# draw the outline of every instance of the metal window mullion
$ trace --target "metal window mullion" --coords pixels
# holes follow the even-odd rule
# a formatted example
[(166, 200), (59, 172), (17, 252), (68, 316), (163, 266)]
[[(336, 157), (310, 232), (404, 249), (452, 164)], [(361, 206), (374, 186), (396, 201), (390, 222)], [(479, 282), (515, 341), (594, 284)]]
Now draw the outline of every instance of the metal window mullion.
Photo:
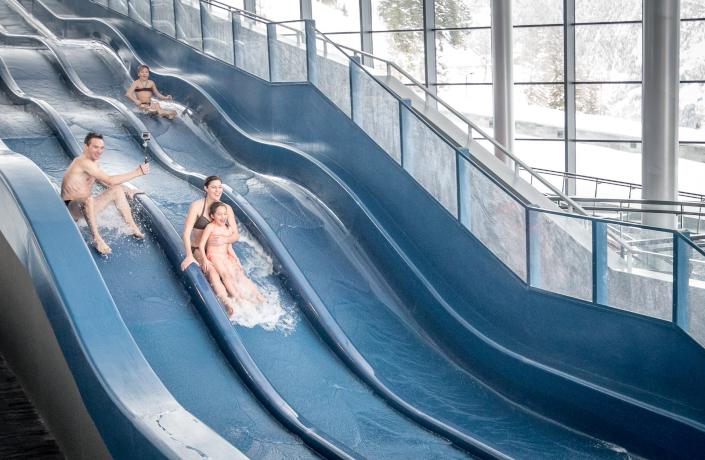
[[(373, 54), (373, 40), (371, 32), (372, 28), (372, 21), (371, 0), (360, 0), (359, 6), (360, 10), (360, 21), (361, 43), (361, 48), (363, 52)], [(363, 59), (362, 63), (365, 65), (372, 65), (373, 63), (369, 57), (363, 55)]]
[[(424, 45), (425, 82), (430, 92), (436, 96), (437, 90), (437, 61), (435, 41), (436, 34), (435, 31), (435, 0), (423, 0), (423, 19), (424, 29), (423, 33)], [(432, 102), (435, 109), (435, 99), (426, 103)]]
[(672, 321), (687, 332), (689, 329), (689, 280), (690, 276), (689, 269), (689, 255), (690, 249), (685, 240), (687, 234), (674, 233), (673, 238), (673, 304)]
[[(565, 161), (564, 170), (568, 173), (576, 174), (577, 170), (576, 159), (576, 105), (575, 82), (576, 57), (575, 52), (575, 0), (564, 0), (564, 118), (565, 125), (564, 127)], [(564, 189), (567, 196), (576, 195), (576, 183), (575, 179), (565, 178)]]
[(607, 223), (595, 220), (592, 223), (592, 264), (593, 286), (592, 299), (595, 304), (608, 305), (608, 281), (607, 283), (608, 271), (607, 230)]
[(300, 17), (305, 20), (308, 19), (313, 19), (312, 7), (312, 3), (311, 0), (300, 0)]
[(203, 11), (204, 3), (203, 1), (199, 1), (198, 8), (200, 28), (201, 44), (201, 51), (205, 52), (206, 47), (205, 46), (205, 41), (206, 39), (204, 33), (205, 28), (204, 27), (204, 15)]

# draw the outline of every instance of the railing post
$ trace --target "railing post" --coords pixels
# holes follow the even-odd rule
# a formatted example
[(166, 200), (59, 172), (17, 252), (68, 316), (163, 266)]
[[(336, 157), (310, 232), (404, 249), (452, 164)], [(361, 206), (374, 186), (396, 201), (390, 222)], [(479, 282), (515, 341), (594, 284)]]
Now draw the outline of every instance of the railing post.
[(275, 82), (276, 75), (278, 75), (277, 68), (277, 54), (275, 50), (276, 38), (276, 24), (272, 23), (266, 23), (267, 35), (267, 44), (268, 54), (269, 72), (269, 76), (268, 80), (271, 82)]
[(400, 129), (400, 163), (403, 168), (404, 166), (406, 153), (412, 151), (411, 138), (407, 133), (410, 122), (409, 119), (412, 115), (409, 108), (411, 107), (412, 103), (411, 99), (401, 99), (399, 103)]
[(315, 86), (317, 82), (317, 70), (316, 72), (317, 64), (317, 53), (316, 44), (317, 46), (316, 36), (315, 21), (311, 19), (304, 20), (305, 26), (306, 53), (307, 59), (307, 78), (308, 82)]
[[(459, 159), (457, 167), (458, 187), (458, 191), (459, 195), (458, 200), (458, 218), (462, 225), (464, 225), (469, 231), (471, 228), (471, 213), (472, 209), (471, 190), (471, 169), (470, 162), (464, 159)], [(469, 158), (470, 154), (469, 150), (466, 148), (460, 148), (455, 158), (459, 158), (464, 154)]]
[(358, 81), (356, 76), (359, 71), (357, 67), (354, 63), (359, 64), (361, 63), (360, 55), (354, 54), (350, 59), (355, 62), (349, 65), (350, 96), (351, 106), (351, 113), (350, 117), (358, 126), (362, 125), (360, 119), (356, 119), (357, 114), (356, 107), (359, 102), (356, 98), (357, 98), (358, 90), (356, 82)]
[(150, 23), (150, 28), (154, 29), (153, 12), (154, 14), (153, 1), (151, 0), (149, 0), (149, 5)]
[(203, 1), (199, 1), (198, 5), (199, 21), (200, 28), (201, 44), (201, 51), (205, 53), (205, 49), (206, 49), (205, 45), (204, 22), (203, 18), (204, 14), (202, 10), (203, 8)]
[(526, 206), (525, 209), (527, 257), (527, 281), (530, 286), (540, 286), (542, 281), (541, 278), (541, 267), (539, 239), (539, 212), (531, 206)]
[(689, 325), (689, 280), (690, 276), (689, 269), (689, 256), (690, 248), (684, 239), (689, 237), (687, 233), (673, 233), (673, 312), (672, 321), (685, 331), (688, 331)]
[(592, 259), (593, 263), (592, 271), (593, 277), (593, 302), (597, 304), (607, 305), (608, 301), (608, 262), (607, 239), (607, 224), (599, 221), (592, 221), (592, 249), (593, 255)]
[(240, 67), (238, 60), (241, 54), (243, 45), (241, 40), (239, 39), (241, 34), (241, 16), (239, 12), (233, 10), (230, 15), (231, 21), (232, 32), (233, 42), (233, 64), (236, 68)]

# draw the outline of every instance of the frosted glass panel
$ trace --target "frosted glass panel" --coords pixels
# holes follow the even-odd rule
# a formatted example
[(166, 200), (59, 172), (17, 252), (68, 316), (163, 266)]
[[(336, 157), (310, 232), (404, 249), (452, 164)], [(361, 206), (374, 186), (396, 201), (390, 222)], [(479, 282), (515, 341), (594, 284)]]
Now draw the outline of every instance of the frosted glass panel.
[(174, 4), (174, 0), (151, 0), (153, 8), (152, 9), (152, 23), (154, 28), (170, 36), (175, 37), (176, 35), (175, 23)]
[(314, 84), (318, 88), (345, 113), (350, 117), (351, 113), (350, 79), (349, 58), (328, 41), (318, 38), (316, 41), (316, 50), (315, 73)]
[(196, 0), (174, 0), (176, 25), (176, 38), (184, 42), (197, 49), (202, 49), (201, 24), (199, 2)]
[(201, 8), (203, 31), (203, 42), (204, 52), (228, 63), (234, 64), (233, 45), (233, 29), (229, 11), (215, 6), (202, 3)]
[(539, 288), (553, 292), (585, 300), (592, 301), (592, 224), (590, 220), (552, 214), (531, 210), (531, 222), (530, 226), (531, 244), (531, 284)]
[(686, 331), (701, 345), (705, 346), (705, 255), (696, 250), (689, 249), (689, 268), (688, 305), (687, 326)]
[(129, 16), (139, 22), (149, 25), (151, 24), (150, 0), (129, 0)]
[(641, 314), (670, 321), (672, 316), (673, 284), (672, 233), (620, 225), (609, 225), (608, 244), (607, 303), (611, 306)]
[(109, 8), (119, 13), (126, 15), (128, 15), (128, 1), (126, 0), (109, 0), (108, 3)]
[(399, 104), (398, 100), (379, 84), (374, 78), (367, 74), (357, 65), (353, 64), (351, 68), (352, 72), (352, 86), (353, 120), (384, 150), (399, 163), (401, 163), (401, 144), (400, 137)]
[(463, 207), (461, 215), (462, 222), (482, 243), (523, 280), (526, 280), (526, 221), (524, 207), (488, 178), (473, 165), (466, 163), (467, 169), (461, 177), (460, 189), (463, 194)]
[(266, 24), (262, 22), (233, 13), (233, 29), (235, 48), (235, 56), (236, 66), (244, 70), (265, 80), (269, 80), (269, 63)]
[(283, 24), (276, 24), (269, 28), (274, 31), (273, 37), (270, 37), (271, 43), (270, 51), (271, 55), (271, 81), (275, 82), (307, 81), (306, 39), (303, 21)]
[(456, 150), (443, 140), (433, 131), (416, 117), (410, 110), (402, 106), (402, 149), (403, 153), (402, 164), (411, 175), (452, 214), (457, 216)]

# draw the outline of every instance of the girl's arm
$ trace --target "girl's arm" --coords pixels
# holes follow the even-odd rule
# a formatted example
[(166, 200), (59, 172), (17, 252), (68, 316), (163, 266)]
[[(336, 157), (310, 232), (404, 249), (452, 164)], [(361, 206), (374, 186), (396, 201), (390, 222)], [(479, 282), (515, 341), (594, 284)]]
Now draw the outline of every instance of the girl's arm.
[(203, 257), (203, 270), (207, 273), (210, 269), (210, 263), (207, 257), (206, 248), (207, 243), (208, 239), (213, 231), (214, 225), (209, 223), (204, 230), (201, 239), (199, 243), (199, 248)]
[(197, 219), (198, 212), (196, 202), (193, 202), (189, 208), (184, 224), (182, 236), (182, 240), (184, 248), (185, 256), (184, 260), (181, 263), (181, 268), (183, 272), (191, 263), (197, 263), (194, 257), (191, 247), (191, 235), (193, 227)]
[(154, 95), (158, 98), (162, 100), (170, 100), (172, 96), (168, 95), (164, 95), (159, 92), (155, 83), (152, 80), (152, 88)]
[(231, 232), (228, 238), (227, 243), (231, 244), (239, 240), (239, 236), (240, 237), (236, 218), (234, 214), (233, 210), (231, 206), (227, 205), (226, 208), (227, 210), (229, 227)]
[(128, 88), (125, 94), (126, 98), (127, 97), (136, 104), (140, 106), (141, 103), (137, 97), (136, 98), (135, 90), (137, 83), (136, 79)]

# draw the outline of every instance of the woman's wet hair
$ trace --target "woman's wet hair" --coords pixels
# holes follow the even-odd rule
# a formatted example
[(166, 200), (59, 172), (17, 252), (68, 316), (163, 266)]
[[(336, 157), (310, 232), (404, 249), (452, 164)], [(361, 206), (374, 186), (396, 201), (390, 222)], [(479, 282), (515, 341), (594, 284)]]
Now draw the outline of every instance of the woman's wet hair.
[(209, 216), (213, 216), (219, 207), (224, 207), (226, 206), (223, 202), (217, 201), (213, 203), (212, 203), (209, 208)]
[(145, 64), (142, 64), (137, 67), (137, 74), (139, 74), (143, 69), (150, 70), (149, 66)]
[(204, 187), (207, 188), (211, 182), (216, 181), (214, 180), (220, 181), (222, 182), (219, 176), (215, 175), (211, 175), (213, 176), (208, 176), (204, 181)]

